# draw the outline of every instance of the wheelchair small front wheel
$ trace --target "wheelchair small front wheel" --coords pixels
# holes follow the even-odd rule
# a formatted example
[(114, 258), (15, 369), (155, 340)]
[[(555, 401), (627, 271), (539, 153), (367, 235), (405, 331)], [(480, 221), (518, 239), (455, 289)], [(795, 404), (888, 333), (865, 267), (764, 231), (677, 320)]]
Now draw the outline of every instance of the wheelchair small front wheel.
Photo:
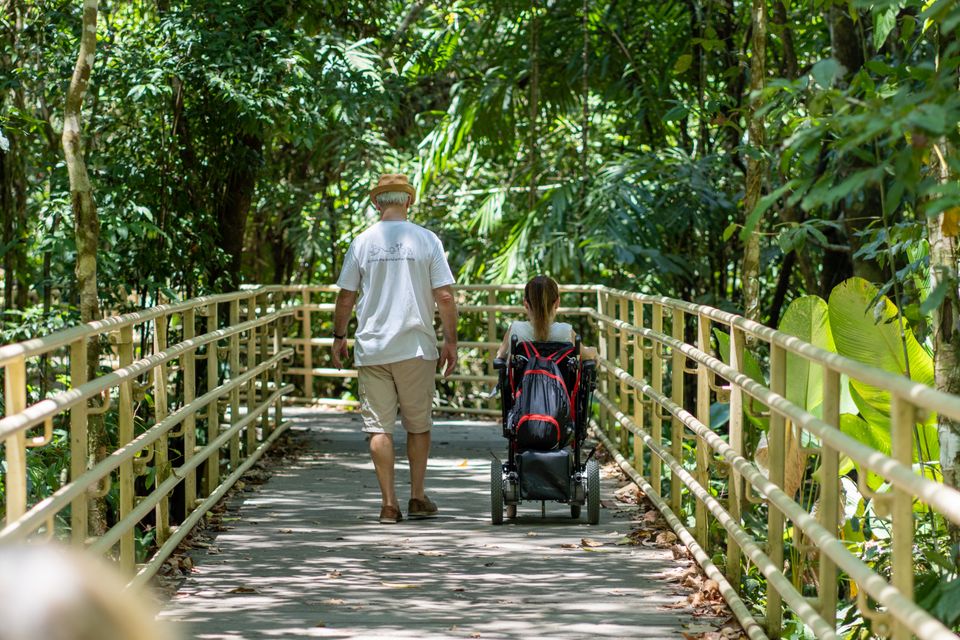
[(504, 500), (503, 491), (503, 479), (501, 463), (497, 460), (492, 460), (491, 465), (490, 487), (491, 501), (491, 523), (494, 525), (500, 525), (503, 521)]
[(599, 464), (595, 459), (591, 459), (587, 464), (586, 468), (587, 484), (587, 520), (589, 524), (594, 525), (598, 524), (600, 519), (600, 487)]
[(579, 519), (581, 515), (581, 505), (571, 504), (570, 509), (571, 519)]
[(506, 505), (506, 515), (507, 519), (515, 519), (517, 515), (517, 504)]

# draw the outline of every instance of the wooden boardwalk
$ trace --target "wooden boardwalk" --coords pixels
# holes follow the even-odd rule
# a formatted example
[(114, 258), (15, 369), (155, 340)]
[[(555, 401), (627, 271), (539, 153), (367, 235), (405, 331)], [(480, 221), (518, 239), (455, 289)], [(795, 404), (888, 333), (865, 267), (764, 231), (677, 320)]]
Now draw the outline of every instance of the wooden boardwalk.
[[(223, 518), (224, 529), (207, 549), (192, 553), (195, 567), (161, 615), (175, 623), (185, 638), (232, 639), (311, 637), (336, 638), (680, 638), (696, 624), (689, 610), (668, 607), (683, 599), (676, 586), (657, 577), (677, 568), (669, 550), (616, 544), (630, 528), (630, 511), (613, 506), (613, 480), (604, 479), (604, 504), (599, 527), (572, 521), (566, 506), (548, 502), (546, 519), (540, 517), (539, 504), (524, 503), (518, 519), (498, 527), (489, 525), (489, 470), (492, 450), (500, 454), (505, 445), (495, 424), (438, 420), (428, 475), (428, 492), (442, 511), (438, 519), (378, 525), (379, 492), (357, 419), (351, 416), (300, 409), (289, 412), (297, 437), (307, 439), (307, 449), (294, 465), (276, 471), (270, 480), (255, 490), (238, 493), (229, 503)], [(406, 460), (398, 457), (398, 491), (404, 512), (408, 495)], [(583, 547), (582, 538), (604, 543), (597, 547)], [(398, 435), (398, 450), (403, 454), (404, 438)]]

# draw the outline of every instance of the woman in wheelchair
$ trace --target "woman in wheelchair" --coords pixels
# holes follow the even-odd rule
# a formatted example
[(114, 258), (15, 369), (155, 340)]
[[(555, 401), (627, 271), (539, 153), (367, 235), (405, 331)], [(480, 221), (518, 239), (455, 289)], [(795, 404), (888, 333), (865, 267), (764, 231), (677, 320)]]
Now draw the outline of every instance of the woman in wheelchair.
[(506, 460), (493, 459), (491, 467), (491, 520), (493, 524), (502, 524), (505, 506), (508, 518), (516, 518), (517, 506), (525, 500), (541, 501), (541, 514), (545, 514), (545, 501), (568, 503), (572, 518), (579, 518), (582, 506), (587, 505), (587, 522), (595, 525), (599, 520), (599, 468), (591, 453), (584, 461), (581, 456), (589, 420), (592, 392), (595, 385), (596, 349), (583, 346), (570, 324), (556, 321), (560, 297), (557, 282), (546, 276), (536, 276), (525, 286), (523, 302), (529, 320), (513, 322), (499, 349), (494, 365), (499, 372), (498, 387), (501, 391), (503, 434), (508, 441)]
[[(541, 342), (566, 342), (575, 343), (576, 335), (571, 324), (555, 321), (560, 301), (558, 284), (549, 276), (541, 275), (535, 277), (528, 282), (524, 290), (523, 304), (529, 321), (516, 321), (512, 323), (497, 352), (497, 358), (504, 358), (509, 354), (511, 338), (516, 335), (518, 342), (536, 341)], [(596, 348), (581, 346), (580, 359), (595, 360), (597, 355)]]

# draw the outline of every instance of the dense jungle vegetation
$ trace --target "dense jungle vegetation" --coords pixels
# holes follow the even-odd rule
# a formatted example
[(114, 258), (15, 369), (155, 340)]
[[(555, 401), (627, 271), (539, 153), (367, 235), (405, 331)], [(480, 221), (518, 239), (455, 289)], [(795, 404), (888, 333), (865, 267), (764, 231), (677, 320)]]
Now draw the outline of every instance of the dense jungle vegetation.
[[(420, 191), (412, 217), (441, 235), (459, 283), (518, 282), (543, 271), (566, 283), (597, 283), (706, 303), (779, 327), (794, 300), (807, 320), (870, 307), (879, 323), (862, 330), (878, 340), (892, 336), (903, 352), (886, 359), (854, 344), (847, 353), (954, 393), (960, 392), (960, 313), (956, 243), (960, 228), (960, 39), (960, 7), (952, 0), (464, 0), (401, 2), (381, 0), (101, 0), (94, 32), (85, 31), (82, 1), (0, 0), (0, 254), (3, 263), (2, 340), (15, 341), (98, 316), (255, 283), (333, 283), (352, 235), (376, 218), (366, 194), (380, 172), (407, 172)], [(931, 520), (924, 599), (950, 625), (960, 617), (959, 536)], [(84, 33), (95, 33), (95, 49), (78, 132), (93, 198), (84, 201), (71, 174), (65, 123), (76, 122), (67, 94)], [(922, 445), (937, 477), (956, 486), (960, 427), (935, 417), (926, 423)], [(852, 411), (848, 430), (882, 449), (883, 419), (868, 401)], [(804, 339), (845, 353), (834, 337), (817, 334)], [(875, 535), (857, 528), (850, 539), (866, 549)], [(81, 268), (83, 252), (96, 258), (95, 279)], [(95, 306), (82, 306), (83, 286), (96, 286)], [(851, 634), (863, 622), (851, 613)], [(856, 502), (850, 519), (864, 517)]]

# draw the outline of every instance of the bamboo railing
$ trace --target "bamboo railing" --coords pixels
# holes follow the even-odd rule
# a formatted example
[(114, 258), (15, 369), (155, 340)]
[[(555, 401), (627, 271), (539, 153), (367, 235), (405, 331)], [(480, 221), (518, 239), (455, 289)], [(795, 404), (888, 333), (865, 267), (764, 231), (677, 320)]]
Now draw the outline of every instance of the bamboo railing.
[[(646, 493), (721, 592), (752, 639), (780, 636), (786, 615), (797, 618), (819, 638), (837, 638), (840, 583), (847, 584), (876, 635), (946, 640), (958, 637), (913, 601), (915, 502), (927, 505), (938, 521), (960, 524), (960, 492), (918, 474), (912, 466), (913, 428), (917, 411), (934, 411), (960, 421), (960, 399), (826, 351), (733, 314), (687, 302), (594, 286), (562, 287), (562, 313), (601, 354), (594, 431), (627, 475)], [(334, 286), (272, 286), (159, 307), (0, 348), (5, 384), (6, 417), (0, 420), (0, 437), (6, 448), (6, 525), (0, 532), (0, 542), (63, 533), (101, 553), (114, 553), (140, 584), (147, 579), (188, 531), (283, 430), (281, 400), (350, 407), (356, 405), (356, 370), (335, 370), (330, 363)], [(439, 384), (437, 410), (481, 415), (498, 414), (496, 402), (483, 393), (495, 384), (492, 357), (510, 321), (522, 317), (521, 286), (459, 286), (461, 371)], [(840, 538), (840, 456), (851, 459), (863, 477), (868, 470), (884, 478), (891, 488), (883, 492), (861, 491), (885, 509), (891, 529), (890, 575), (877, 573)], [(892, 393), (892, 450), (889, 456), (847, 435), (839, 427), (841, 388), (846, 376)], [(25, 463), (28, 448), (49, 446), (55, 434), (70, 432), (70, 479), (50, 496), (28, 498)], [(819, 417), (787, 400), (787, 353), (823, 370), (823, 402)], [(88, 464), (86, 421), (104, 408), (98, 397), (116, 405), (119, 444), (102, 462)], [(785, 457), (791, 437), (803, 445), (803, 454), (820, 456), (820, 473), (804, 479), (806, 492), (818, 496), (815, 509), (785, 492)], [(43, 356), (65, 368), (63, 387), (44, 399), (27, 400), (28, 364)], [(120, 485), (118, 521), (107, 531), (90, 536), (85, 519), (89, 502), (114, 484)], [(751, 429), (743, 414), (747, 408), (768, 415), (768, 474), (755, 464)], [(743, 601), (741, 583), (752, 566), (766, 577), (766, 612), (751, 611)], [(136, 524), (153, 512), (158, 550), (137, 564), (133, 541)], [(105, 350), (101, 374), (87, 381), (84, 364), (87, 339), (114, 336), (112, 348)], [(769, 382), (759, 382), (745, 374), (744, 355), (748, 339), (769, 355)], [(815, 597), (795, 584), (796, 565), (817, 575)], [(729, 422), (725, 428), (711, 427), (710, 406), (729, 402)], [(716, 330), (730, 336), (729, 361), (719, 360), (712, 345)], [(149, 387), (153, 406), (146, 410), (136, 404)], [(170, 525), (172, 502), (181, 521)], [(785, 535), (795, 553), (787, 562)], [(171, 445), (182, 451), (174, 467)], [(749, 526), (765, 518), (765, 532)], [(153, 476), (152, 490), (141, 478)]]
[[(917, 474), (913, 468), (913, 432), (918, 411), (934, 411), (960, 420), (960, 399), (812, 346), (799, 339), (726, 312), (697, 304), (599, 287), (596, 308), (589, 315), (603, 331), (600, 362), (603, 380), (595, 431), (630, 477), (647, 493), (726, 598), (751, 638), (778, 637), (783, 629), (783, 604), (819, 638), (836, 638), (839, 573), (855, 585), (857, 604), (877, 635), (901, 640), (912, 637), (956, 640), (956, 635), (913, 601), (915, 502), (926, 504), (942, 521), (960, 524), (960, 492)], [(891, 576), (880, 576), (841, 541), (839, 456), (848, 456), (858, 467), (861, 480), (869, 469), (890, 482), (890, 491), (877, 493), (861, 485), (862, 493), (888, 509), (891, 526)], [(891, 392), (892, 400), (892, 451), (889, 457), (839, 430), (842, 375)], [(783, 490), (787, 439), (812, 442), (803, 448), (804, 455), (820, 455), (820, 477), (807, 479), (819, 497), (815, 515)], [(822, 417), (817, 417), (786, 399), (788, 352), (823, 370)], [(744, 408), (747, 402), (769, 414), (769, 477), (747, 456)], [(784, 535), (790, 522), (793, 545), (809, 555), (799, 563), (817, 565), (817, 596), (802, 593), (785, 573)], [(745, 558), (762, 572), (767, 582), (765, 616), (753, 616), (738, 596)], [(769, 348), (769, 384), (758, 383), (744, 372), (744, 349), (749, 339)], [(745, 523), (743, 512), (756, 504), (766, 509), (766, 539), (754, 539)], [(718, 399), (729, 399), (729, 427), (722, 435), (710, 428), (710, 405)], [(716, 328), (730, 336), (730, 362), (724, 363), (714, 355), (710, 337)], [(692, 532), (680, 520), (685, 498), (694, 501)], [(711, 534), (711, 518), (719, 524), (725, 538), (718, 546)], [(725, 476), (725, 495), (709, 482), (716, 476)], [(724, 573), (710, 559), (718, 552), (726, 557)], [(695, 393), (684, 393), (686, 378), (695, 380)], [(683, 444), (687, 437), (696, 443), (689, 454)], [(643, 449), (649, 449), (646, 469)]]
[[(0, 421), (0, 438), (5, 448), (5, 525), (0, 531), (0, 544), (38, 536), (67, 538), (100, 554), (114, 554), (135, 585), (147, 581), (199, 520), (284, 431), (280, 400), (294, 388), (282, 382), (282, 364), (293, 352), (280, 346), (281, 337), (293, 311), (284, 307), (280, 290), (264, 288), (196, 299), (102, 320), (17, 344), (0, 347), (4, 381), (5, 416)], [(49, 495), (30, 495), (27, 454), (53, 448), (68, 437), (69, 478)], [(58, 372), (57, 388), (46, 397), (30, 399), (41, 358)], [(92, 463), (88, 448), (88, 425), (99, 424), (110, 434), (114, 444)], [(156, 550), (138, 564), (136, 541), (138, 524), (149, 518), (149, 527), (140, 526), (140, 535), (152, 529)], [(87, 353), (92, 340), (102, 350), (95, 376), (88, 379)], [(101, 518), (87, 520), (92, 506), (97, 504)], [(107, 522), (106, 531), (90, 530), (99, 522)], [(112, 504), (104, 499), (115, 491)], [(43, 435), (31, 435), (42, 426)], [(171, 524), (172, 513), (180, 522)]]

